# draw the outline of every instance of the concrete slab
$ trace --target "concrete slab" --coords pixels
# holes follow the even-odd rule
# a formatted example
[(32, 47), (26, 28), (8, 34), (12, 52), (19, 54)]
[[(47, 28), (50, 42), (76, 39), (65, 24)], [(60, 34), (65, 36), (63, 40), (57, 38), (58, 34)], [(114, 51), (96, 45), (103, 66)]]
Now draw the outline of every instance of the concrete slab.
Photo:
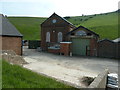
[(36, 50), (24, 48), (24, 56), (23, 54), (24, 59), (30, 64), (25, 64), (24, 67), (34, 71), (38, 73), (41, 73), (46, 75), (57, 79), (60, 80), (66, 81), (73, 84), (80, 86), (85, 87), (81, 82), (81, 78), (84, 76), (93, 77), (97, 77), (98, 74), (103, 71), (107, 68), (110, 69), (110, 72), (117, 72), (118, 70), (118, 65), (117, 60), (111, 59), (102, 59), (98, 58), (84, 57), (74, 57), (62, 56), (49, 53), (41, 52), (37, 52)]

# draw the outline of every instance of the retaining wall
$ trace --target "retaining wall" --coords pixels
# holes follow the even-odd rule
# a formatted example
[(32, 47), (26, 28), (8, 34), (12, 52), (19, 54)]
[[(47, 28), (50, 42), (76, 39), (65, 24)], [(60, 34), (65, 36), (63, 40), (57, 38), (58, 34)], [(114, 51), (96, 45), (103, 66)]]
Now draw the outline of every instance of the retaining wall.
[(89, 86), (88, 88), (93, 88), (93, 89), (97, 88), (101, 89), (100, 88), (103, 90), (107, 89), (106, 88), (107, 78), (108, 70), (105, 70), (105, 71), (99, 74), (95, 79)]

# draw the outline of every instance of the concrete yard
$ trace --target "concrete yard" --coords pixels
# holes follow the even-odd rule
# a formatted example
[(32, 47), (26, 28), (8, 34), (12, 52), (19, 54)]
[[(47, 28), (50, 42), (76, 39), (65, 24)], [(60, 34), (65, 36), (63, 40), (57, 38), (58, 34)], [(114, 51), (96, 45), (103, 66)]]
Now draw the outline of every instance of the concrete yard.
[(101, 71), (102, 73), (105, 69), (109, 69), (110, 72), (113, 72), (118, 73), (118, 61), (113, 59), (100, 58), (90, 57), (80, 57), (71, 56), (73, 57), (66, 56), (62, 56), (54, 54), (42, 52), (38, 52), (34, 49), (27, 49), (27, 47), (24, 47), (24, 51), (23, 55), (24, 59), (30, 64), (25, 64), (24, 67), (34, 71), (38, 73), (44, 74), (51, 77), (56, 78), (56, 79), (66, 81), (72, 84), (74, 84), (80, 86), (85, 86), (81, 83), (81, 79), (83, 76), (96, 77)]

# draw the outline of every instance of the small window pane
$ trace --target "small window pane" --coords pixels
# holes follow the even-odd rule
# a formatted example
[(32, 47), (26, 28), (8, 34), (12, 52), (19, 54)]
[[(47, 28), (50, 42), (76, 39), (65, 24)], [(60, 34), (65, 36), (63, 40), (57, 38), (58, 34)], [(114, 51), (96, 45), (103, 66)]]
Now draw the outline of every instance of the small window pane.
[(80, 31), (76, 32), (76, 36), (77, 35), (83, 36), (86, 35), (86, 32), (84, 31)]

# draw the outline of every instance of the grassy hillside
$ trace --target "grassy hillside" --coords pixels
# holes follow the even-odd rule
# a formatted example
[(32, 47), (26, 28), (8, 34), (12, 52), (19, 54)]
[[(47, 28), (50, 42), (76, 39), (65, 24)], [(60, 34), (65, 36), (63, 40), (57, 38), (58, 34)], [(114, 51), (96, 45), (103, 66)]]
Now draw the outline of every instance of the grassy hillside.
[(114, 39), (118, 37), (118, 14), (116, 13), (109, 13), (111, 14), (106, 14), (98, 16), (95, 17), (87, 21), (82, 23), (82, 25), (83, 25), (89, 28), (100, 35), (101, 39), (106, 38), (110, 39)]
[(40, 24), (47, 18), (43, 18), (31, 17), (9, 17), (7, 18), (11, 21), (9, 22), (12, 22), (19, 31), (24, 35), (23, 39), (32, 40), (40, 39)]
[(48, 78), (44, 76), (42, 76), (36, 73), (21, 67), (16, 65), (12, 65), (3, 60), (2, 65), (3, 63), (2, 68), (2, 88), (70, 88), (72, 87), (63, 84), (59, 82), (57, 82), (57, 81), (50, 78)]
[[(65, 17), (65, 18), (76, 26), (82, 25), (91, 30), (99, 34), (100, 35), (100, 39), (102, 39), (107, 38), (112, 40), (113, 39), (117, 38), (118, 36), (118, 17), (117, 12), (110, 12), (112, 13), (98, 14), (90, 15), (84, 16), (86, 15), (81, 16), (67, 17)], [(25, 39), (29, 40), (40, 39), (40, 24), (47, 18), (43, 18), (29, 17), (8, 17), (8, 18), (18, 29), (24, 36), (24, 40)]]
[[(100, 35), (100, 39), (102, 39), (107, 38), (112, 40), (113, 39), (114, 39), (118, 37), (118, 13), (116, 12), (111, 12), (113, 13), (109, 13), (94, 15), (86, 16), (76, 17), (72, 17), (68, 19), (69, 21), (74, 22), (72, 23), (77, 25), (75, 26), (77, 26), (81, 25), (86, 27), (87, 28), (95, 32)], [(79, 19), (76, 19), (77, 18)], [(79, 23), (80, 21), (80, 24)]]

